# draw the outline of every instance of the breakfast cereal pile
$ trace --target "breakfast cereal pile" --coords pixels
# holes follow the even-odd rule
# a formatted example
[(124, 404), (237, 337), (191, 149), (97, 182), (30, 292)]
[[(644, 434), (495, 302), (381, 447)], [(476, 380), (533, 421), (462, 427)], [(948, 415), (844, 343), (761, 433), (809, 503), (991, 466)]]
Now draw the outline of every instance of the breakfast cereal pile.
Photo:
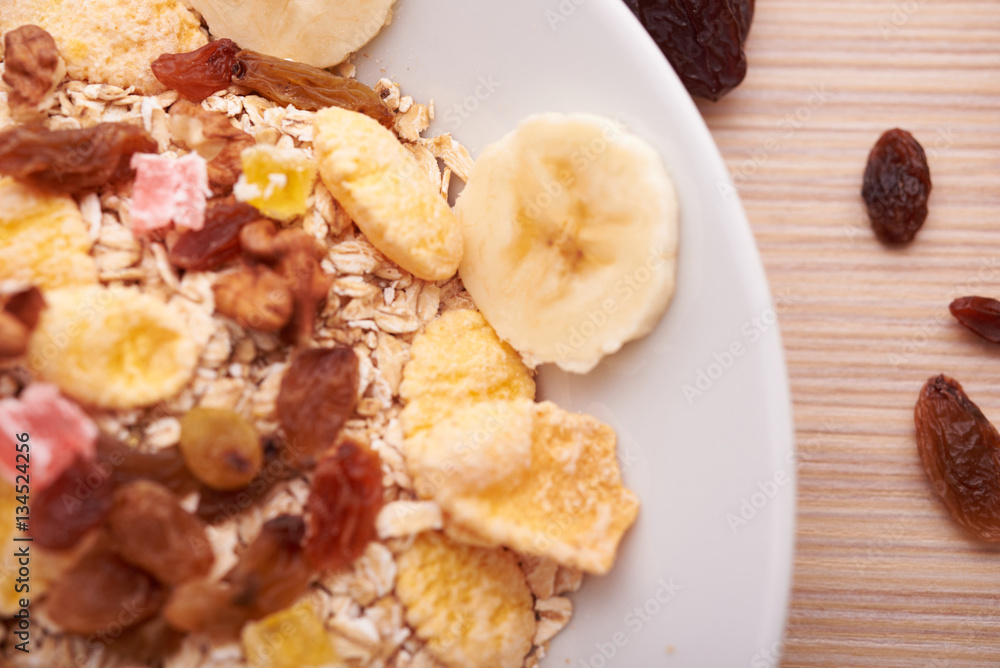
[[(446, 197), (453, 180), (468, 181), (474, 161), (450, 135), (423, 136), (434, 116), (434, 103), (420, 104), (382, 78), (373, 89), (390, 113), (394, 148), (374, 152), (377, 123), (354, 111), (284, 107), (235, 84), (193, 103), (160, 86), (143, 70), (132, 83), (15, 49), (48, 44), (41, 32), (20, 32), (23, 43), (8, 42), (0, 91), (0, 157), (13, 133), (44, 144), (50, 133), (118, 125), (111, 140), (145, 147), (102, 182), (66, 194), (47, 193), (37, 172), (0, 178), (0, 324), (6, 323), (25, 340), (5, 339), (0, 347), (0, 426), (33, 430), (31, 521), (38, 532), (44, 492), (124, 451), (175, 462), (182, 452), (200, 487), (172, 495), (174, 479), (116, 481), (108, 519), (72, 539), (51, 536), (33, 546), (31, 653), (17, 651), (17, 624), (10, 618), (20, 607), (12, 582), (18, 569), (8, 549), (0, 556), (0, 622), (7, 628), (0, 654), (15, 666), (536, 666), (567, 621), (584, 572), (605, 573), (611, 568), (620, 538), (635, 519), (639, 502), (623, 487), (615, 458), (615, 433), (595, 419), (535, 401), (534, 374), (478, 312), (456, 272), (458, 258), (413, 258), (413, 246), (399, 248), (392, 216), (406, 217), (399, 201), (383, 199), (361, 211), (353, 175), (398, 149), (415, 200), (435, 194), (421, 216), (451, 216)], [(342, 537), (328, 539), (352, 556), (343, 567), (313, 570), (292, 602), (267, 607), (237, 619), (234, 634), (218, 633), (220, 611), (199, 611), (184, 588), (213, 593), (238, 580), (266, 536), (295, 536), (295, 556), (304, 526), (308, 554), (327, 516), (359, 503), (348, 490), (365, 489), (365, 462), (374, 462), (382, 487), (358, 515), (349, 515)], [(109, 535), (118, 560), (151, 588), (146, 601), (155, 612), (123, 620), (117, 609), (99, 630), (85, 616), (71, 584)], [(154, 497), (209, 547), (201, 550), (184, 582), (152, 555), (138, 553), (126, 533), (141, 523), (128, 509)], [(273, 473), (283, 443), (326, 418), (293, 411), (328, 381), (349, 409), (333, 429), (337, 454), (319, 451)], [(226, 461), (237, 482), (215, 486), (191, 454), (200, 426), (219, 418), (229, 432), (244, 430), (264, 445), (250, 458)], [(244, 211), (243, 199), (268, 216), (247, 221), (225, 261), (208, 263), (183, 253), (184, 242), (208, 227), (214, 210)], [(314, 384), (293, 388), (311, 351), (348, 351), (337, 362), (354, 384), (334, 386), (328, 374)], [(16, 468), (0, 461), (0, 545), (20, 531), (14, 525)], [(48, 432), (39, 416), (58, 409), (63, 417)], [(173, 197), (201, 177), (210, 189)], [(356, 128), (356, 146), (342, 146), (344, 127)], [(376, 509), (369, 526), (353, 527), (354, 518)], [(366, 234), (346, 209), (366, 217)], [(45, 305), (31, 310), (21, 305), (40, 296)], [(169, 193), (156, 192), (156, 183), (171, 182)], [(131, 167), (135, 180), (117, 177)]]

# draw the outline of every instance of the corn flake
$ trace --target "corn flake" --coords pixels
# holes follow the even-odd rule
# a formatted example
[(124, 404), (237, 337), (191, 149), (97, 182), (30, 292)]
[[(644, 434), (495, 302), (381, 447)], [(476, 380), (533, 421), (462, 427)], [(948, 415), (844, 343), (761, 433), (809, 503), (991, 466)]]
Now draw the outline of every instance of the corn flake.
[(531, 646), (536, 627), (532, 596), (514, 554), (502, 549), (483, 549), (455, 543), (438, 532), (428, 532), (420, 535), (398, 560), (397, 596), (406, 608), (406, 619), (436, 659), (450, 668), (467, 668), (471, 666), (489, 666), (493, 668), (520, 668)]
[(616, 436), (611, 428), (590, 416), (566, 412), (550, 402), (534, 403), (528, 399), (483, 402), (462, 409), (419, 436), (406, 441), (407, 464), (418, 495), (437, 501), (458, 530), (470, 533), (473, 537), (512, 548), (524, 554), (541, 556), (591, 573), (604, 574), (611, 568), (620, 539), (636, 518), (639, 503), (633, 493), (623, 487), (616, 457)]

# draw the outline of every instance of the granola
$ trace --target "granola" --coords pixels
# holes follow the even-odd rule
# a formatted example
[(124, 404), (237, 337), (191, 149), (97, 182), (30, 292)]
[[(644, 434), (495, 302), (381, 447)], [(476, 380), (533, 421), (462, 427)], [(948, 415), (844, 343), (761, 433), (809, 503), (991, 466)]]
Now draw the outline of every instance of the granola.
[[(473, 665), (538, 666), (551, 639), (569, 622), (573, 604), (562, 595), (579, 588), (583, 575), (575, 566), (593, 566), (595, 559), (546, 558), (497, 546), (503, 541), (477, 533), (473, 522), (454, 523), (431, 489), (417, 489), (426, 470), (408, 460), (408, 440), (472, 393), (482, 398), (534, 398), (532, 374), (478, 313), (449, 259), (443, 272), (407, 256), (404, 238), (402, 263), (434, 280), (419, 278), (380, 251), (347, 213), (355, 196), (308, 177), (292, 208), (279, 207), (282, 224), (267, 234), (305, 237), (316, 249), (308, 277), (287, 272), (280, 256), (251, 266), (244, 255), (205, 270), (181, 269), (170, 259), (179, 232), (166, 226), (139, 233), (131, 184), (111, 185), (75, 197), (41, 196), (10, 179), (0, 180), (0, 198), (11, 199), (0, 211), (0, 278), (56, 291), (24, 358), (0, 364), (0, 397), (15, 397), (45, 378), (79, 401), (102, 433), (146, 454), (164, 453), (176, 448), (182, 437), (182, 418), (194, 407), (232, 410), (252, 425), (266, 446), (285, 437), (276, 406), (294, 349), (292, 344), (352, 348), (360, 363), (356, 407), (341, 434), (372, 449), (381, 460), (383, 505), (375, 523), (377, 537), (347, 569), (317, 573), (295, 605), (245, 624), (240, 642), (188, 633), (169, 652), (144, 663), (172, 667), (333, 665), (380, 668), (435, 668)], [(100, 53), (70, 44), (59, 20), (46, 23), (66, 57), (70, 75), (36, 104), (46, 129), (79, 129), (106, 122), (135, 124), (150, 132), (161, 155), (173, 160), (195, 153), (208, 162), (208, 187), (216, 197), (255, 183), (241, 176), (256, 153), (311, 162), (322, 157), (312, 143), (330, 115), (281, 106), (235, 87), (214, 93), (195, 106), (161, 87), (129, 59), (115, 63), (113, 71), (92, 64)], [(179, 497), (184, 510), (200, 513), (214, 503), (205, 531), (215, 560), (208, 578), (217, 581), (231, 571), (268, 521), (305, 513), (312, 473), (271, 467), (278, 459), (267, 459), (243, 496), (212, 498), (197, 490)], [(44, 611), (45, 591), (87, 546), (66, 555), (40, 553), (32, 593), (41, 603), (30, 659), (18, 652), (7, 600), (0, 607), (0, 656), (24, 666), (134, 666), (136, 660), (116, 651), (113, 636), (94, 642), (62, 631)], [(467, 150), (448, 134), (424, 138), (435, 109), (402, 94), (398, 85), (384, 78), (374, 88), (395, 117), (392, 142), (416, 163), (421, 183), (432, 183), (436, 215), (451, 216), (446, 203), (452, 178), (468, 180), (473, 163)], [(365, 194), (380, 211), (368, 234), (390, 235), (394, 203), (375, 191)], [(455, 581), (481, 588), (484, 596), (447, 612)], [(308, 641), (280, 658), (267, 647), (281, 641), (289, 623)], [(204, 43), (204, 34), (187, 32), (180, 43), (153, 42), (148, 49), (179, 51)], [(0, 130), (16, 125), (7, 93), (0, 91)], [(29, 5), (0, 12), (0, 32), (14, 27)], [(462, 346), (452, 365), (441, 352), (457, 338)], [(0, 538), (14, 532), (4, 508)], [(268, 199), (267, 182), (246, 199)], [(0, 478), (0, 503), (14, 496)], [(0, 582), (9, 577), (12, 565), (0, 561)], [(593, 571), (611, 565), (606, 548)], [(136, 335), (136, 328), (159, 333), (152, 339)], [(254, 243), (243, 240), (243, 254), (253, 254)], [(18, 208), (32, 208), (31, 226)], [(129, 4), (107, 0), (119, 13)], [(262, 303), (272, 321), (258, 319)], [(499, 627), (490, 614), (505, 613)], [(301, 330), (288, 336), (289, 321)]]

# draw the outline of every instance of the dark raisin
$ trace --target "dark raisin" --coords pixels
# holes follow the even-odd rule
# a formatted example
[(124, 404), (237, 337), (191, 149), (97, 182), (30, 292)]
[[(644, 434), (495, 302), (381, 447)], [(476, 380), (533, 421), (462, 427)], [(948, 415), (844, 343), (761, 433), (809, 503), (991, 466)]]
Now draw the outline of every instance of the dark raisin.
[(964, 326), (984, 339), (994, 343), (1000, 343), (1000, 301), (990, 298), (974, 296), (969, 296), (956, 299), (950, 303), (949, 309), (953, 316)]
[(924, 223), (928, 213), (927, 204), (932, 185), (929, 168), (924, 150), (917, 140), (908, 132), (897, 128), (885, 132), (871, 150), (864, 175), (862, 194), (874, 232), (881, 241), (888, 244), (901, 244), (911, 241)]
[(101, 545), (83, 557), (57, 580), (47, 595), (46, 608), (49, 617), (64, 630), (83, 635), (114, 635), (157, 614), (163, 603), (163, 591), (152, 577), (122, 560), (113, 552)]
[(332, 446), (345, 421), (353, 412), (356, 404), (359, 379), (359, 367), (357, 357), (351, 348), (338, 347), (330, 349), (317, 348), (304, 351), (297, 355), (283, 377), (277, 400), (277, 412), (288, 441), (287, 445), (295, 461), (304, 467), (311, 465), (322, 452)]
[(114, 547), (125, 560), (145, 570), (165, 584), (176, 584), (208, 573), (215, 559), (203, 523), (182, 508), (177, 497), (166, 488), (152, 481), (140, 480), (122, 486), (115, 492), (114, 503), (107, 520), (107, 525)]
[(923, 466), (935, 490), (939, 494), (954, 520), (969, 532), (982, 540), (1000, 542), (1000, 435), (979, 409), (967, 396), (958, 382), (941, 374), (929, 379), (922, 389), (915, 408), (916, 441)]
[(0, 174), (9, 176), (47, 192), (77, 194), (133, 179), (134, 175), (130, 163), (133, 153), (155, 153), (158, 145), (143, 128), (125, 123), (101, 123), (92, 127), (76, 130), (47, 130), (41, 127), (17, 126), (0, 133)]
[(237, 202), (233, 196), (211, 200), (207, 203), (204, 228), (184, 232), (171, 247), (168, 256), (171, 263), (180, 268), (195, 270), (213, 269), (238, 256), (240, 248), (239, 241), (241, 229), (246, 225), (261, 218), (259, 211), (250, 205), (243, 202)]
[(237, 54), (241, 49), (230, 39), (220, 39), (191, 52), (174, 54), (162, 54), (151, 63), (151, 68), (155, 77), (164, 85), (177, 91), (182, 95), (192, 101), (200, 101), (215, 92), (229, 87)]
[(308, 514), (308, 531), (306, 539), (306, 551), (312, 565), (317, 569), (336, 570), (349, 565), (364, 552), (366, 546), (376, 537), (375, 520), (382, 506), (382, 472), (379, 456), (364, 445), (346, 440), (321, 458), (316, 466), (306, 507)]
[(109, 466), (95, 464), (77, 458), (51, 485), (32, 497), (31, 510), (31, 534), (35, 542), (42, 547), (59, 550), (71, 547), (91, 529), (103, 521), (112, 505), (113, 483)]
[(177, 446), (168, 447), (151, 453), (138, 451), (102, 432), (98, 440), (97, 457), (98, 465), (110, 472), (110, 476), (115, 486), (140, 479), (147, 479), (160, 483), (176, 495), (182, 495), (195, 490), (199, 485), (187, 468), (182, 454)]
[(690, 93), (695, 96), (717, 100), (742, 82), (746, 74), (747, 62), (743, 46), (748, 35), (753, 13), (753, 0), (625, 0), (658, 45)]

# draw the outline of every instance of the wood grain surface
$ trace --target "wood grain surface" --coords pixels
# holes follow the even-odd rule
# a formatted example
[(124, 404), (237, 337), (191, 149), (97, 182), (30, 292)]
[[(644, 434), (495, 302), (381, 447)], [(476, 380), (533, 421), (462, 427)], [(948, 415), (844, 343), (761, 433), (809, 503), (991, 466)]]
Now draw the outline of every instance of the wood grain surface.
[[(935, 0), (857, 1), (759, 0), (748, 47), (749, 73), (742, 86), (718, 103), (699, 104), (736, 183), (761, 252), (771, 287), (785, 302), (780, 317), (791, 382), (800, 465), (795, 570), (782, 666), (1000, 666), (1000, 550), (968, 538), (951, 520), (926, 479), (914, 446), (913, 406), (925, 379), (942, 371), (958, 379), (986, 414), (1000, 425), (1000, 346), (984, 343), (952, 321), (946, 306), (955, 297), (974, 293), (1000, 298), (1000, 2)], [(859, 192), (868, 151), (882, 131), (894, 127), (910, 129), (928, 152), (933, 182), (929, 218), (914, 243), (901, 250), (881, 246), (870, 232)], [(754, 666), (775, 665), (770, 656), (761, 654)]]

